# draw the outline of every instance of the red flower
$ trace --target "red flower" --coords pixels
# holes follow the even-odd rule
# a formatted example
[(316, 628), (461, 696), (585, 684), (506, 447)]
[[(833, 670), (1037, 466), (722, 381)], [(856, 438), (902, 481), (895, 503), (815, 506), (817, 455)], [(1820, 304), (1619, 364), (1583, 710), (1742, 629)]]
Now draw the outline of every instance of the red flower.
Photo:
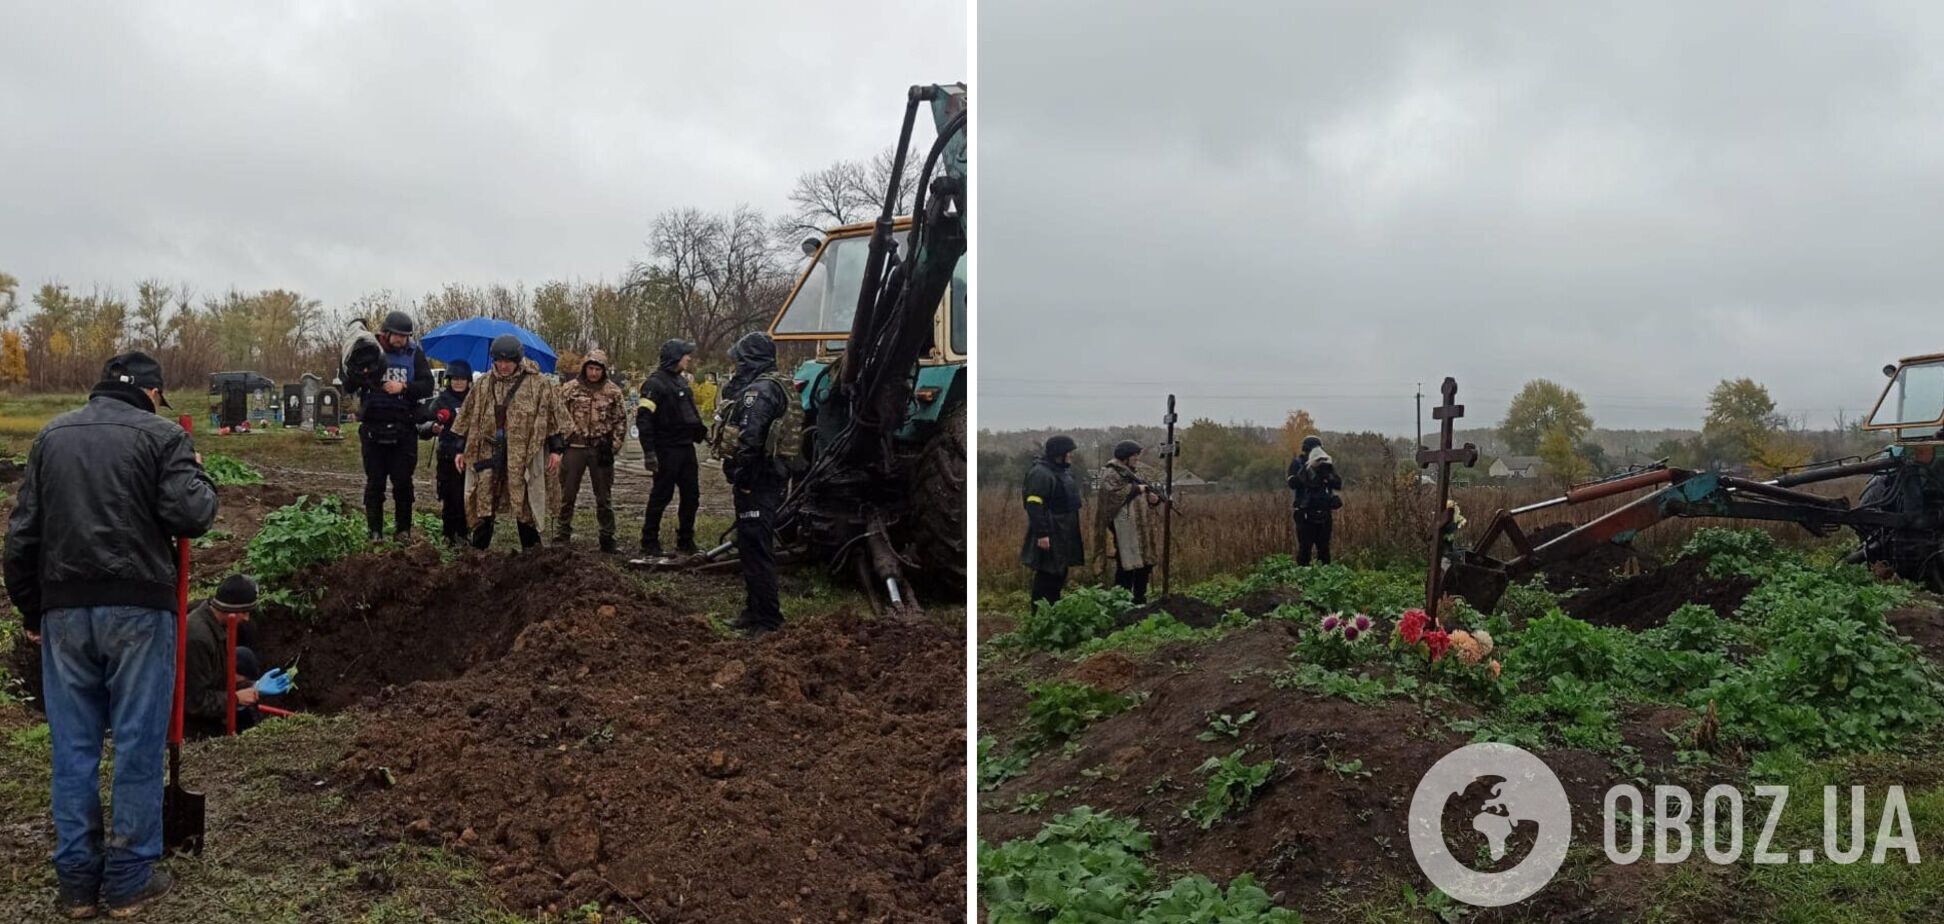
[(1398, 623), (1397, 634), (1407, 645), (1416, 645), (1424, 636), (1428, 618), (1424, 610), (1420, 609), (1410, 609), (1403, 613)]
[(1424, 634), (1423, 639), (1430, 651), (1431, 659), (1434, 663), (1442, 657), (1450, 646), (1449, 634), (1441, 628)]

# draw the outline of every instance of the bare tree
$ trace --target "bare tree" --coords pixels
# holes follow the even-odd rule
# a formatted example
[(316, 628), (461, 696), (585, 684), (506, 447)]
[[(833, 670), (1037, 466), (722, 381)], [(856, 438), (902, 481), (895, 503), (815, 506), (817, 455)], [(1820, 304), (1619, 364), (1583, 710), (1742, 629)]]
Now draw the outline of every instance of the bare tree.
[(149, 279), (138, 283), (135, 313), (135, 335), (138, 345), (158, 357), (168, 335), (167, 318), (169, 304), (172, 293), (171, 289), (157, 280)]
[[(882, 208), (884, 192), (893, 174), (895, 146), (879, 152), (868, 161), (841, 160), (827, 167), (800, 175), (789, 197), (794, 209), (777, 223), (775, 235), (779, 243), (794, 250), (805, 237), (817, 237), (830, 228), (874, 220)], [(912, 152), (905, 162), (896, 212), (904, 215), (910, 211), (919, 168), (918, 153)]]
[(710, 214), (694, 208), (672, 210), (657, 217), (650, 237), (653, 262), (636, 262), (631, 269), (625, 289), (668, 311), (679, 335), (692, 339), (705, 357), (722, 357), (733, 339), (745, 331), (764, 327), (786, 293), (791, 278), (781, 263), (772, 232), (760, 211), (745, 206), (727, 214)]

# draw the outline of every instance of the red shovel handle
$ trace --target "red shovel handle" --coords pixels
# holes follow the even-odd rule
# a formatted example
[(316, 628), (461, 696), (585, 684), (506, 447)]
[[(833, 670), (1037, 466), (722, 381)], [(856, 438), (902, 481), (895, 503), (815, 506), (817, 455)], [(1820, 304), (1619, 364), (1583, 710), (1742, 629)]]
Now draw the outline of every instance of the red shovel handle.
[[(177, 578), (178, 630), (175, 682), (169, 741), (170, 745), (180, 745), (183, 739), (186, 690), (186, 667), (190, 573), (190, 540), (181, 537), (177, 542), (178, 574)], [(194, 432), (190, 415), (181, 415), (178, 421), (186, 432)]]

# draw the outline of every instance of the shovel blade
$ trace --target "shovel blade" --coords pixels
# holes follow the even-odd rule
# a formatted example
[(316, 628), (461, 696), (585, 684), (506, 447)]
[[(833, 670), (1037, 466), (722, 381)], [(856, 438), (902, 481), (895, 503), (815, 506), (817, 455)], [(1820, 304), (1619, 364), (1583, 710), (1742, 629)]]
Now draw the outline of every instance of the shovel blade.
[(189, 791), (172, 782), (165, 790), (163, 813), (163, 830), (165, 851), (201, 855), (203, 850), (206, 830), (206, 796), (202, 793)]

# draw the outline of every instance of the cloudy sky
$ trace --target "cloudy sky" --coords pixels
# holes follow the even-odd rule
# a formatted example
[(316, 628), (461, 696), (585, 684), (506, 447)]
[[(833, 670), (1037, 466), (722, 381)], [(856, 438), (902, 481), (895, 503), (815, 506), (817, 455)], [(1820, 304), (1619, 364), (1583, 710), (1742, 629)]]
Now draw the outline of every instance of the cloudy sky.
[(49, 281), (130, 289), (143, 276), (190, 284), (203, 294), (234, 286), (295, 288), (337, 307), (364, 292), (388, 288), (411, 298), (445, 284), (613, 276), (640, 255), (652, 216), (672, 207), (784, 209), (795, 177), (840, 159), (864, 158), (894, 144), (906, 86), (967, 77), (966, 5), (955, 0), (887, 0), (832, 8), (803, 2), (680, 3), (236, 2), (136, 4), (89, 1), (11, 5), (0, 28), (0, 266), (30, 288)]
[(1944, 350), (1944, 258), (1944, 9), (1932, 4), (1620, 4), (1595, 14), (1584, 4), (1196, 4), (982, 0), (979, 9), (980, 425), (987, 427), (1109, 424), (1158, 418), (1162, 393), (1180, 392), (1183, 415), (1279, 422), (1289, 407), (1308, 407), (1324, 427), (1411, 432), (1414, 384), (1456, 375), (1473, 422), (1495, 422), (1521, 381), (1543, 375), (1580, 390), (1601, 426), (1697, 426), (1708, 389), (1722, 377), (1751, 376), (1768, 385), (1783, 409), (1823, 426), (1840, 410), (1868, 411), (1887, 359)]

